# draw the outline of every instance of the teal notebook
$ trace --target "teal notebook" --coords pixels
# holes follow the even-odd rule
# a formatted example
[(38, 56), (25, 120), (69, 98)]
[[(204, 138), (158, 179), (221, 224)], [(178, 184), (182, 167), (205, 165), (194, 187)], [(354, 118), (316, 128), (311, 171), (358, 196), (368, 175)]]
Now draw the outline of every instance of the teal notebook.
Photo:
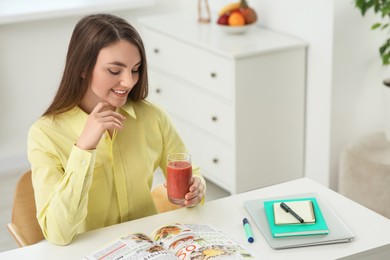
[[(270, 228), (273, 237), (277, 238), (282, 237), (298, 236), (319, 235), (329, 234), (329, 229), (318, 205), (316, 198), (296, 198), (298, 199), (276, 200), (264, 201), (264, 208)], [(274, 219), (274, 213), (273, 204), (283, 202), (302, 201), (304, 200), (308, 200), (312, 201), (313, 208), (315, 216), (315, 223), (306, 224), (308, 223), (297, 224), (275, 225)]]

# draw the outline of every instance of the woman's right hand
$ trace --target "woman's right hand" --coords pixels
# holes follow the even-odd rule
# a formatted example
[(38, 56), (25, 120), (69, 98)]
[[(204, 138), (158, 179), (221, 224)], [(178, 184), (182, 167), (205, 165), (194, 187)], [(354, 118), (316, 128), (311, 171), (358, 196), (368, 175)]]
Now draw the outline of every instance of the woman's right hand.
[(99, 102), (93, 110), (88, 117), (86, 124), (77, 142), (76, 141), (76, 146), (84, 150), (92, 150), (96, 148), (103, 134), (107, 130), (122, 129), (124, 121), (126, 118), (122, 115), (112, 110), (112, 106), (111, 106), (106, 102)]

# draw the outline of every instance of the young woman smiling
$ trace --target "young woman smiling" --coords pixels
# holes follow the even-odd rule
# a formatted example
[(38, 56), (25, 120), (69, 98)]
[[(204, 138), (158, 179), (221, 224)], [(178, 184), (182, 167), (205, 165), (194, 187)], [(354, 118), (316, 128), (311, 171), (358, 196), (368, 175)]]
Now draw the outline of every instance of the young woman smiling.
[[(69, 45), (63, 76), (53, 101), (42, 117), (35, 122), (30, 129), (28, 139), (28, 157), (31, 165), (37, 212), (37, 218), (46, 239), (53, 243), (62, 245), (69, 244), (78, 233), (158, 213), (150, 193), (155, 170), (159, 167), (166, 173), (167, 153), (186, 152), (185, 146), (166, 114), (156, 106), (145, 100), (148, 93), (147, 63), (142, 40), (136, 30), (122, 18), (107, 14), (98, 14), (85, 17), (79, 21), (74, 30)], [(198, 167), (193, 166), (193, 182), (186, 196), (185, 206), (194, 206), (203, 200), (205, 192), (205, 184)]]

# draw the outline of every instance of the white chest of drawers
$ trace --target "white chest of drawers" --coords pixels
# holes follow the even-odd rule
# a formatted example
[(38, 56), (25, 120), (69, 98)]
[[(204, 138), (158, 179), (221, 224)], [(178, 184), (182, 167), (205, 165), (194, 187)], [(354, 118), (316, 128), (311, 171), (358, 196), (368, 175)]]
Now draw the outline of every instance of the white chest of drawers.
[(194, 163), (200, 166), (205, 177), (233, 194), (298, 178), (303, 176), (304, 136), (305, 66), (306, 47), (304, 42), (281, 34), (258, 28), (242, 35), (229, 35), (223, 32), (214, 24), (198, 24), (195, 19), (184, 17), (180, 15), (145, 17), (139, 20), (141, 26), (140, 32), (144, 40), (148, 61), (150, 86), (149, 99), (165, 108), (168, 112), (192, 155)]

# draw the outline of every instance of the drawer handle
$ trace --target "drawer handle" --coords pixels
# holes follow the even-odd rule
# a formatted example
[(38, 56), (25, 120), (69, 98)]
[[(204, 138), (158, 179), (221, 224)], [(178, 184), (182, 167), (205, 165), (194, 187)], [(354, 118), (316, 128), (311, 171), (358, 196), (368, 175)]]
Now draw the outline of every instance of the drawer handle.
[(216, 78), (217, 77), (217, 73), (213, 72), (210, 74), (211, 78)]
[(213, 158), (213, 160), (212, 160), (214, 164), (218, 164), (219, 163), (219, 159), (217, 158)]
[(216, 116), (212, 116), (211, 119), (213, 122), (217, 122), (218, 121), (218, 117)]
[(157, 54), (161, 51), (157, 48), (156, 48), (153, 50), (155, 54)]
[(158, 95), (159, 94), (161, 93), (161, 89), (160, 88), (156, 88), (155, 91)]

